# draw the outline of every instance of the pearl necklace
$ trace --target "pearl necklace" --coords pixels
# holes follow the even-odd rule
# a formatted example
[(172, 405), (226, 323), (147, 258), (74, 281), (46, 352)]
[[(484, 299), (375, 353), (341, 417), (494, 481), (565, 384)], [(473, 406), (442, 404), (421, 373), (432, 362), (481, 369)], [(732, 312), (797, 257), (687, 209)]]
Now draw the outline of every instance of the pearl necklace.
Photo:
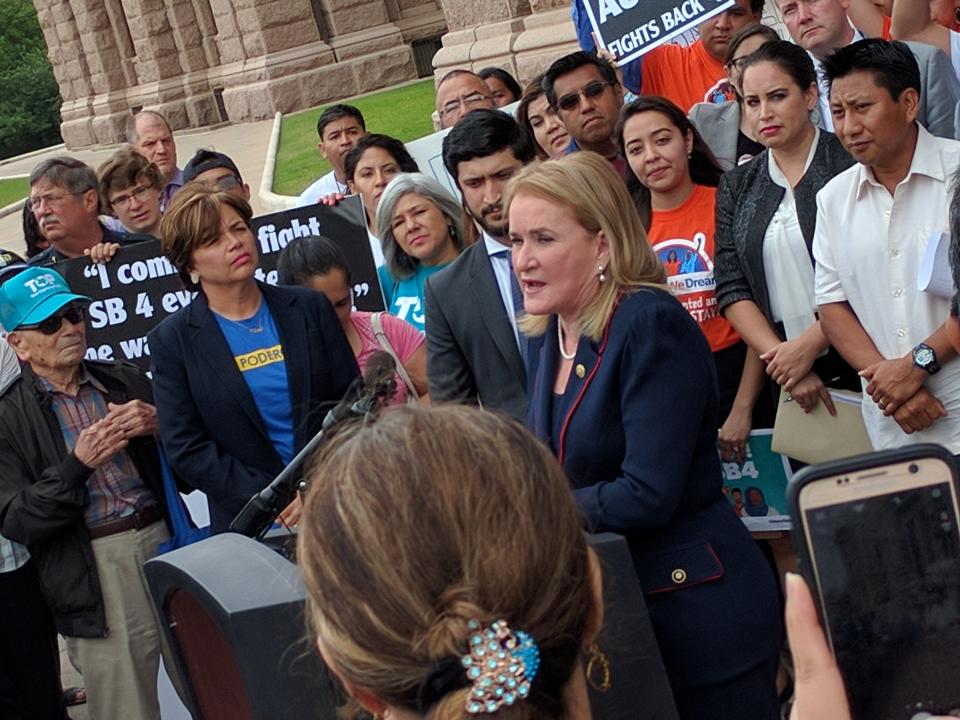
[(559, 350), (561, 355), (564, 360), (573, 360), (576, 355), (576, 348), (573, 353), (567, 354), (565, 347), (565, 342), (559, 316), (557, 322), (557, 329)]

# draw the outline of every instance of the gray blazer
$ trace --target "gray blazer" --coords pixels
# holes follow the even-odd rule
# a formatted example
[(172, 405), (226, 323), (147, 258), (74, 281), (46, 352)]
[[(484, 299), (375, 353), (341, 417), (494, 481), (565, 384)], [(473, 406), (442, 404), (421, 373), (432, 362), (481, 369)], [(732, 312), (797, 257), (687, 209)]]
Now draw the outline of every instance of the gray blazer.
[(722, 169), (726, 172), (736, 167), (737, 155), (737, 146), (740, 118), (740, 104), (734, 100), (723, 103), (697, 103), (690, 110), (688, 117), (715, 156)]
[[(718, 307), (721, 312), (729, 305), (742, 300), (753, 300), (773, 325), (763, 263), (763, 243), (767, 228), (786, 191), (770, 177), (768, 166), (768, 149), (749, 162), (722, 175), (716, 197), (716, 214), (714, 270)], [(795, 189), (797, 215), (803, 236), (812, 260), (812, 244), (816, 221), (816, 193), (831, 179), (855, 163), (833, 134), (821, 130), (817, 148), (810, 166)]]
[[(718, 161), (723, 171), (729, 171), (737, 166), (737, 147), (740, 119), (740, 104), (734, 100), (719, 104), (713, 103), (698, 103), (691, 108), (688, 116)], [(819, 108), (814, 108), (810, 118), (815, 125), (822, 126)]]
[(920, 69), (921, 89), (917, 120), (933, 135), (950, 139), (956, 139), (955, 117), (960, 99), (960, 82), (947, 55), (938, 48), (927, 44), (915, 42), (906, 42), (916, 57)]
[(527, 414), (526, 369), (495, 278), (485, 243), (480, 239), (469, 247), (448, 267), (427, 279), (425, 287), (426, 315), (425, 323), (428, 355), (428, 386), (432, 402), (481, 402), (485, 408), (501, 410), (525, 423)]

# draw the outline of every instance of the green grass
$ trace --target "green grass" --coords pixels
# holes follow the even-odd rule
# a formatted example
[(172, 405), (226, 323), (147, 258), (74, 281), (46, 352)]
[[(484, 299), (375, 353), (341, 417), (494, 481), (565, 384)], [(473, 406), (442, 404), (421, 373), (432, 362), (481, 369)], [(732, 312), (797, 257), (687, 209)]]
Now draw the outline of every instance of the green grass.
[(28, 178), (0, 179), (0, 208), (4, 207), (18, 200), (25, 198), (29, 195), (29, 189)]
[[(433, 132), (431, 117), (434, 107), (434, 87), (432, 78), (411, 84), (346, 101), (360, 110), (364, 117), (367, 129), (371, 132), (383, 133), (404, 141), (417, 139)], [(312, 182), (330, 170), (329, 163), (320, 156), (317, 146), (316, 122), (325, 105), (283, 117), (274, 180), (273, 192), (284, 195), (297, 195)]]

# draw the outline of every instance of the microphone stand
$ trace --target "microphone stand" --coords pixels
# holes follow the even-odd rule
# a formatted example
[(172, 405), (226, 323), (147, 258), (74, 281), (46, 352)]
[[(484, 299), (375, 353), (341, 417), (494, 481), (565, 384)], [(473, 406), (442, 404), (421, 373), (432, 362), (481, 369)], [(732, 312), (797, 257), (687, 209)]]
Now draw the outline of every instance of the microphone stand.
[(396, 384), (391, 380), (377, 385), (371, 391), (343, 409), (343, 403), (328, 412), (318, 432), (268, 486), (254, 495), (229, 525), (230, 531), (252, 538), (261, 539), (271, 527), (275, 519), (292, 500), (296, 491), (302, 465), (325, 438), (325, 433), (347, 418), (366, 417), (378, 408), (382, 399), (392, 397)]

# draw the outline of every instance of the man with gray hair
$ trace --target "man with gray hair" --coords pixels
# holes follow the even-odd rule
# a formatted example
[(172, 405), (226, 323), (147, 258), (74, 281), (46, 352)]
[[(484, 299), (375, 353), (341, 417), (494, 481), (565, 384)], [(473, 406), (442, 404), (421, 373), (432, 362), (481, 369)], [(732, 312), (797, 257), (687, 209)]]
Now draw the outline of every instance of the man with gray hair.
[(147, 240), (149, 236), (135, 234), (121, 235), (105, 227), (99, 220), (100, 201), (97, 177), (93, 170), (81, 161), (65, 156), (46, 159), (35, 167), (29, 177), (31, 208), (43, 235), (50, 243), (50, 247), (29, 259), (30, 265), (47, 265), (84, 255), (101, 243), (123, 245)]
[(157, 166), (161, 173), (164, 185), (161, 201), (161, 211), (165, 210), (172, 196), (184, 183), (183, 173), (177, 166), (177, 147), (169, 123), (160, 112), (144, 109), (128, 118), (126, 130), (127, 142), (136, 150)]
[(0, 284), (0, 325), (9, 332), (6, 341), (19, 358), (23, 371), (0, 397), (0, 528), (4, 537), (27, 547), (53, 618), (84, 678), (90, 720), (121, 718), (128, 720), (160, 720), (157, 681), (161, 641), (157, 618), (149, 597), (142, 566), (170, 536), (156, 435), (158, 431), (150, 381), (140, 369), (128, 363), (86, 360), (85, 319), (89, 298), (74, 294), (61, 276), (50, 268), (29, 267)]

